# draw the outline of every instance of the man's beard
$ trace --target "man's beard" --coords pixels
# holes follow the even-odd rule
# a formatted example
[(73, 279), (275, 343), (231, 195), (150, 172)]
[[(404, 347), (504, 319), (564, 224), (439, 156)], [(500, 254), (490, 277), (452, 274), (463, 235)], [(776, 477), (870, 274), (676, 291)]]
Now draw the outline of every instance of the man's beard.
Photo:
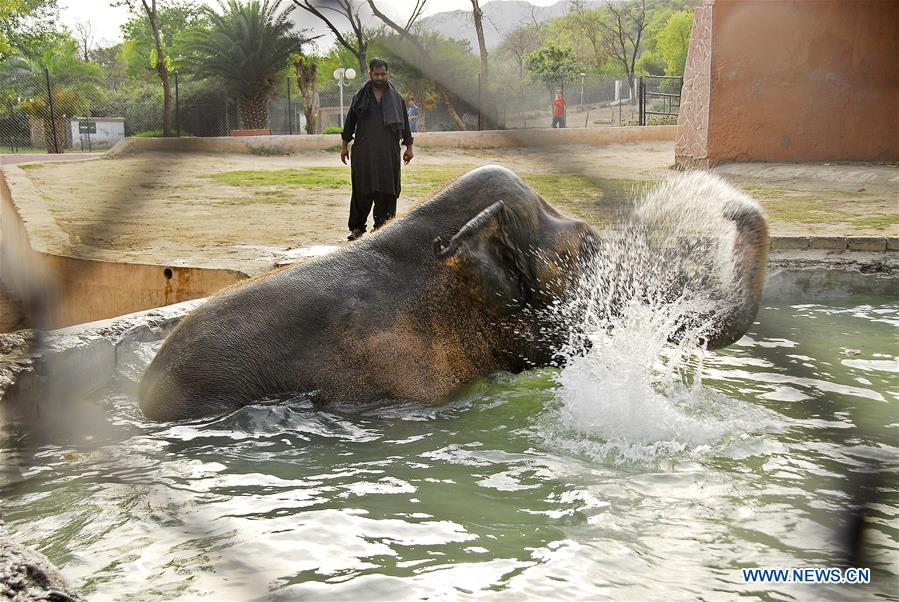
[(382, 88), (387, 84), (386, 80), (373, 80), (373, 86), (377, 87), (378, 88)]

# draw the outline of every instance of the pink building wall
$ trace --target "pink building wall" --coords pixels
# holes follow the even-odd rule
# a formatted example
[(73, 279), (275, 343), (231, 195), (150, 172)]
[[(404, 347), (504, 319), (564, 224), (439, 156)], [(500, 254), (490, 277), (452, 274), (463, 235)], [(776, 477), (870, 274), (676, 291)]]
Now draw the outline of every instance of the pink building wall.
[(899, 161), (899, 66), (899, 2), (888, 0), (771, 0), (716, 0), (696, 9), (689, 51), (675, 153), (678, 164), (708, 166), (731, 161)]

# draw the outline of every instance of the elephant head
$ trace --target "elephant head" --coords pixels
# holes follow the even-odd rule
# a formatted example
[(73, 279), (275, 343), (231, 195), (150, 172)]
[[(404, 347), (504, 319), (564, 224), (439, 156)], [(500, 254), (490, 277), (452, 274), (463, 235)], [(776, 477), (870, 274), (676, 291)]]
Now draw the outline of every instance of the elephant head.
[[(676, 176), (652, 194), (645, 204), (638, 203), (634, 216), (613, 243), (583, 222), (562, 215), (531, 190), (532, 200), (525, 204), (519, 199), (499, 199), (467, 222), (448, 242), (439, 237), (433, 241), (433, 251), (440, 264), (452, 270), (464, 293), (481, 306), (505, 333), (511, 354), (523, 360), (525, 365), (550, 364), (561, 346), (576, 341), (589, 345), (581, 330), (585, 296), (605, 295), (606, 311), (613, 315), (640, 287), (612, 291), (587, 289), (625, 282), (636, 283), (662, 274), (667, 297), (675, 297), (685, 291), (673, 291), (677, 267), (684, 257), (649, 249), (652, 275), (640, 271), (646, 264), (633, 261), (633, 251), (619, 252), (616, 261), (607, 261), (605, 255), (613, 245), (638, 245), (638, 230), (646, 240), (659, 237), (652, 229), (659, 225), (641, 215), (641, 205), (654, 205), (666, 216), (681, 216), (683, 220), (706, 218), (716, 248), (722, 248), (724, 257), (708, 257), (702, 268), (709, 272), (707, 289), (701, 292), (706, 302), (703, 309), (681, 317), (670, 338), (675, 341), (690, 325), (705, 324), (702, 341), (710, 350), (734, 343), (748, 330), (757, 312), (763, 286), (768, 243), (766, 222), (762, 211), (754, 201), (707, 172)], [(689, 239), (689, 230), (665, 234), (666, 239)], [(708, 230), (692, 242), (710, 240)], [(698, 212), (684, 207), (702, 208)]]
[(566, 317), (553, 313), (552, 308), (576, 292), (581, 273), (590, 266), (596, 251), (597, 233), (585, 222), (564, 216), (528, 188), (530, 198), (515, 197), (496, 201), (471, 219), (447, 242), (438, 236), (433, 242), (433, 252), (439, 263), (453, 272), (463, 292), (487, 313), (505, 345), (503, 351), (513, 370), (552, 363), (553, 356), (568, 337), (571, 325)]

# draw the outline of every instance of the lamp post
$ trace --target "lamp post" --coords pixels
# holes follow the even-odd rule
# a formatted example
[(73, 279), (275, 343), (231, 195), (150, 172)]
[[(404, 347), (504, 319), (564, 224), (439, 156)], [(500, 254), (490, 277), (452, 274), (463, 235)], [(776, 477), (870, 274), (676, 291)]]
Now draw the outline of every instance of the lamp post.
[(342, 125), (342, 121), (344, 117), (343, 87), (351, 85), (351, 81), (356, 77), (356, 71), (351, 68), (346, 68), (340, 67), (334, 70), (333, 75), (334, 79), (338, 80), (338, 85), (340, 96), (340, 110), (339, 125)]
[(581, 107), (583, 107), (584, 101), (584, 81), (586, 74), (587, 73), (582, 72), (579, 74), (581, 78), (581, 92), (580, 103)]

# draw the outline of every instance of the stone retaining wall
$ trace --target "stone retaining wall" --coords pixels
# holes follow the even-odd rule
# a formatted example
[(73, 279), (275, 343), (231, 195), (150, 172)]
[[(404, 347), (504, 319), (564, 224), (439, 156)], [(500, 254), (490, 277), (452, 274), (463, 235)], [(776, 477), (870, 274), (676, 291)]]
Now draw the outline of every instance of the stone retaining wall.
[(770, 238), (770, 249), (774, 251), (783, 250), (841, 250), (874, 252), (899, 251), (899, 237), (893, 236), (881, 237), (865, 236), (778, 236)]
[[(493, 148), (555, 146), (564, 146), (582, 144), (603, 145), (660, 141), (674, 141), (677, 126), (646, 126), (642, 127), (602, 127), (590, 128), (499, 130), (471, 132), (435, 132), (419, 133), (414, 136), (416, 146), (436, 148)], [(239, 137), (128, 138), (121, 141), (108, 152), (112, 155), (135, 152), (148, 152), (152, 151), (179, 152), (243, 153), (265, 155), (280, 155), (306, 151), (328, 149), (341, 144), (340, 134), (323, 135), (283, 135)]]

